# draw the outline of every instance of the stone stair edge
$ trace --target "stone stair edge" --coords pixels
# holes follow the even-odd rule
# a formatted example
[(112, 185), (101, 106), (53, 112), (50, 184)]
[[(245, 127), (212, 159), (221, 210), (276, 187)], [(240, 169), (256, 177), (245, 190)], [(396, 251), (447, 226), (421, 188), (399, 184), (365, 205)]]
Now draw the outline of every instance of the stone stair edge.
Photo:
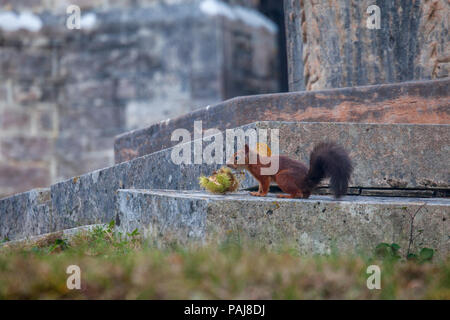
[[(348, 121), (344, 122), (324, 121), (297, 121), (275, 120), (255, 120), (232, 128), (222, 129), (217, 129), (223, 133), (227, 130), (231, 130), (253, 125), (260, 124), (268, 124), (272, 123), (277, 124), (281, 123), (286, 124), (295, 124), (299, 123), (316, 124), (329, 124), (342, 125), (342, 126), (351, 124), (352, 125), (360, 125), (383, 126), (387, 127), (392, 126), (403, 126), (407, 127), (422, 126), (447, 127), (450, 126), (450, 123), (441, 124), (423, 123), (383, 123), (361, 122), (352, 122)], [(141, 155), (135, 158), (114, 164), (105, 168), (111, 167), (120, 164), (132, 161), (136, 159), (144, 157), (147, 155), (153, 154), (173, 148), (175, 146), (169, 146), (147, 154)], [(125, 136), (147, 129), (145, 128), (141, 129), (137, 129), (126, 132), (115, 137)], [(194, 141), (203, 140), (202, 139), (193, 139), (189, 142), (185, 143), (190, 143)], [(93, 172), (103, 169), (102, 168), (92, 171)], [(208, 136), (203, 133), (203, 138)], [(161, 121), (161, 123), (167, 121)], [(70, 178), (66, 179), (70, 181)]]
[[(353, 92), (362, 89), (393, 88), (398, 87), (402, 88), (419, 84), (426, 84), (430, 82), (442, 83), (449, 82), (450, 85), (450, 78), (442, 78), (444, 79), (428, 80), (416, 80), (394, 83), (378, 84), (361, 86), (323, 89), (315, 91), (299, 91), (289, 92), (273, 93), (250, 95), (237, 96), (211, 105), (205, 106), (182, 115), (168, 119), (159, 121), (142, 128), (135, 129), (116, 135), (114, 139), (119, 139), (129, 135), (130, 134), (145, 131), (152, 127), (169, 122), (179, 120), (195, 114), (201, 114), (210, 109), (219, 108), (226, 104), (243, 100), (258, 100), (265, 97), (274, 97), (296, 95), (312, 95), (339, 92)], [(313, 122), (312, 120), (307, 122)]]
[[(450, 78), (434, 80), (415, 81), (354, 87), (330, 89), (315, 91), (305, 91), (267, 94), (237, 97), (217, 103), (184, 115), (155, 123), (146, 127), (133, 130), (116, 136), (114, 144), (115, 160), (118, 163), (167, 147), (170, 143), (167, 138), (171, 130), (178, 128), (191, 128), (195, 119), (204, 121), (203, 129), (216, 128), (223, 130), (253, 122), (248, 116), (254, 111), (254, 117), (261, 121), (270, 120), (288, 121), (293, 118), (299, 122), (315, 122), (389, 123), (440, 124), (450, 123), (450, 113), (446, 111), (449, 94), (447, 89), (450, 83)], [(420, 108), (411, 114), (403, 112), (405, 107), (410, 108), (416, 102)], [(364, 105), (355, 113), (349, 113), (349, 106), (357, 104)], [(317, 113), (310, 112), (317, 108)]]
[[(407, 248), (411, 225), (410, 214), (421, 210), (415, 221), (414, 232), (421, 232), (413, 245), (414, 250), (424, 246), (435, 249), (437, 256), (445, 258), (450, 251), (448, 239), (450, 211), (450, 200), (436, 202), (425, 199), (404, 200), (380, 199), (369, 202), (349, 200), (334, 200), (330, 197), (313, 196), (309, 199), (282, 199), (267, 197), (263, 198), (246, 195), (233, 195), (221, 197), (216, 202), (213, 195), (204, 195), (203, 200), (196, 197), (189, 198), (186, 194), (178, 198), (165, 195), (163, 191), (146, 190), (142, 193), (132, 190), (136, 196), (128, 197), (127, 190), (121, 190), (118, 195), (119, 207), (117, 213), (118, 228), (123, 232), (129, 232), (137, 228), (144, 238), (149, 238), (157, 243), (187, 243), (198, 242), (202, 244), (226, 240), (233, 234), (244, 241), (248, 239), (270, 245), (280, 243), (286, 240), (303, 252), (324, 253), (322, 249), (335, 247), (339, 250), (354, 252), (355, 249), (372, 250), (381, 242), (399, 243), (402, 248)], [(172, 221), (174, 217), (179, 217), (176, 222)], [(255, 200), (259, 205), (253, 205)]]
[(363, 196), (361, 195), (348, 195), (344, 196), (340, 199), (336, 199), (329, 195), (313, 195), (307, 199), (296, 199), (276, 198), (277, 193), (271, 193), (270, 191), (266, 197), (256, 197), (249, 195), (249, 191), (240, 191), (224, 194), (215, 194), (200, 190), (184, 190), (162, 189), (117, 189), (118, 193), (127, 193), (139, 195), (141, 194), (148, 195), (152, 195), (173, 198), (181, 198), (198, 199), (207, 201), (211, 200), (232, 201), (242, 201), (285, 202), (314, 202), (319, 201), (325, 203), (353, 203), (357, 202), (367, 204), (375, 203), (394, 204), (419, 204), (426, 203), (426, 205), (441, 205), (450, 206), (450, 198), (424, 198), (402, 197)]
[[(241, 127), (247, 125), (259, 123), (263, 123), (266, 124), (271, 123), (280, 124), (278, 123), (287, 124), (306, 124), (310, 125), (315, 124), (324, 124), (343, 125), (341, 126), (348, 125), (365, 125), (385, 127), (396, 126), (415, 127), (413, 126), (442, 127), (446, 127), (450, 126), (450, 123), (441, 123), (443, 124), (437, 123), (438, 124), (432, 123), (379, 123), (367, 122), (335, 121), (298, 121), (276, 120), (257, 120), (259, 121), (250, 122), (246, 124), (232, 128), (228, 129), (233, 129)], [(219, 131), (223, 132), (227, 129)]]
[(46, 192), (50, 191), (50, 186), (46, 187), (40, 187), (34, 188), (21, 192), (9, 195), (4, 196), (0, 198), (0, 202), (11, 198), (20, 196), (31, 192), (35, 192), (37, 193), (41, 192)]
[(0, 243), (0, 248), (11, 247), (15, 247), (35, 245), (40, 243), (44, 245), (52, 244), (54, 240), (66, 237), (70, 239), (80, 233), (92, 231), (95, 227), (101, 227), (103, 228), (107, 226), (107, 224), (92, 224), (56, 231), (38, 235), (29, 236), (25, 238), (16, 239), (5, 242)]

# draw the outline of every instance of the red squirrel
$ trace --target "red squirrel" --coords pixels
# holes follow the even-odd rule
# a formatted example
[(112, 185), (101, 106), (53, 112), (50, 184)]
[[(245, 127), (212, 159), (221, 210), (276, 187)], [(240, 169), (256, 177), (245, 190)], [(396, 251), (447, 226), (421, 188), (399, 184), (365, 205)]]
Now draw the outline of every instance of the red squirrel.
[[(278, 157), (279, 164), (277, 173), (270, 175), (265, 175), (261, 174), (261, 168), (270, 166), (270, 159), (260, 159), (266, 157), (256, 154), (254, 158), (250, 157), (252, 152), (247, 144), (244, 149), (240, 150), (233, 155), (233, 158), (228, 161), (228, 166), (234, 169), (239, 169), (243, 168), (250, 172), (259, 183), (259, 191), (249, 193), (254, 196), (264, 196), (268, 193), (271, 181), (275, 182), (286, 195), (278, 195), (279, 198), (308, 198), (315, 187), (325, 178), (330, 177), (330, 186), (336, 199), (346, 194), (350, 177), (353, 170), (352, 162), (346, 150), (341, 146), (333, 142), (322, 142), (314, 147), (310, 155), (310, 165), (309, 170), (302, 162), (280, 155), (268, 157), (271, 158)], [(256, 163), (252, 165), (248, 159), (256, 159)]]

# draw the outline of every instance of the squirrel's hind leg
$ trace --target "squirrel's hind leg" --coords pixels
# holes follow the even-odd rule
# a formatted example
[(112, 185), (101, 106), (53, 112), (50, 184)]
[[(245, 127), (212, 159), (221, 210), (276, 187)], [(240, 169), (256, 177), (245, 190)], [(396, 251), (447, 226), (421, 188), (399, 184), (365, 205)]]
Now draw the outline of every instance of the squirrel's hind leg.
[(275, 177), (275, 180), (280, 189), (285, 193), (289, 195), (290, 196), (284, 195), (280, 195), (280, 198), (291, 198), (300, 196), (302, 193), (302, 191), (297, 184), (297, 182), (295, 176), (291, 172), (287, 170), (282, 170), (284, 171), (280, 171)]

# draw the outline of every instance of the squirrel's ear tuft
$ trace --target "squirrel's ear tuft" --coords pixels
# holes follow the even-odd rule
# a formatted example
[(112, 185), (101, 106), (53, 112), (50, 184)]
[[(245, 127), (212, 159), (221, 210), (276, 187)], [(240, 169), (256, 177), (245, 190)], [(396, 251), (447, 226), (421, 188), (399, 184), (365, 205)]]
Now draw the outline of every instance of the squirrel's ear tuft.
[(246, 154), (249, 153), (249, 148), (248, 144), (245, 144), (245, 152)]

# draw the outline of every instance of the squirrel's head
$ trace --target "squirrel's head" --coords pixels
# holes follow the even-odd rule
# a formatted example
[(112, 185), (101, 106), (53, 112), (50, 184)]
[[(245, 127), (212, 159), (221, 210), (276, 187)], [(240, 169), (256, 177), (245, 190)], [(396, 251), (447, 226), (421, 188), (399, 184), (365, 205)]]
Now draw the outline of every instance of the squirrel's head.
[(227, 166), (231, 168), (236, 169), (245, 168), (249, 163), (249, 155), (250, 151), (249, 147), (246, 143), (243, 149), (239, 150), (235, 153), (234, 153), (233, 157), (228, 160), (227, 162)]

